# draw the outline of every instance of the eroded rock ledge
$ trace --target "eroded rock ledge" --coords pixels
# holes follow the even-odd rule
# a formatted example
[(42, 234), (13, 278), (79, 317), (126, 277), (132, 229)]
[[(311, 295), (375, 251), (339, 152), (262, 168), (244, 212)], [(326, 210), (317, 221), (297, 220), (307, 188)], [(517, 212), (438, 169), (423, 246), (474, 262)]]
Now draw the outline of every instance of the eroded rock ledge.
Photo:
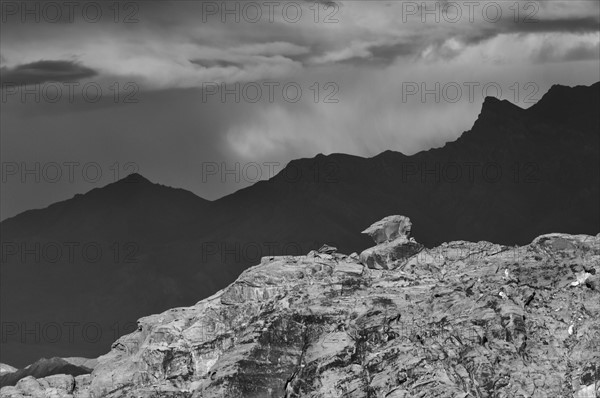
[(560, 397), (593, 398), (600, 388), (600, 236), (553, 234), (541, 236), (525, 247), (508, 247), (485, 242), (452, 242), (427, 250), (409, 238), (410, 219), (394, 215), (366, 229), (378, 245), (358, 255), (343, 255), (328, 245), (305, 256), (263, 258), (262, 263), (245, 271), (233, 284), (191, 307), (175, 309), (140, 319), (138, 331), (119, 339), (86, 379), (23, 379), (14, 387), (2, 388), (2, 396), (146, 397), (377, 397), (396, 398), (429, 397)]

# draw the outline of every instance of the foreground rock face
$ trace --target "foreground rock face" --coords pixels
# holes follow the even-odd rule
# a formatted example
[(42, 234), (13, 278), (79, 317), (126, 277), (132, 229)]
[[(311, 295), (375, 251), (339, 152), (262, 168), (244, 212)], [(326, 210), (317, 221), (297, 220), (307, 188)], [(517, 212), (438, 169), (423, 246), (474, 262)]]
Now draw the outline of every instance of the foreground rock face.
[[(411, 398), (416, 397), (560, 397), (595, 398), (600, 388), (600, 236), (552, 234), (539, 237), (528, 246), (512, 248), (485, 242), (450, 242), (434, 249), (424, 249), (394, 270), (375, 270), (361, 264), (356, 256), (346, 256), (327, 249), (327, 253), (311, 252), (308, 256), (264, 258), (261, 264), (245, 271), (234, 284), (191, 307), (174, 309), (139, 320), (139, 330), (118, 340), (107, 355), (102, 356), (89, 379), (49, 383), (41, 379), (42, 396), (54, 396), (58, 383), (73, 397), (357, 397)], [(10, 390), (2, 389), (2, 396), (31, 396), (37, 380), (27, 377)]]
[(90, 376), (89, 374), (73, 377), (72, 375), (60, 374), (37, 379), (32, 376), (27, 376), (18, 381), (16, 386), (3, 387), (0, 391), (0, 396), (9, 398), (34, 397), (71, 398), (75, 396), (80, 397), (87, 397), (91, 396), (84, 388), (89, 385)]

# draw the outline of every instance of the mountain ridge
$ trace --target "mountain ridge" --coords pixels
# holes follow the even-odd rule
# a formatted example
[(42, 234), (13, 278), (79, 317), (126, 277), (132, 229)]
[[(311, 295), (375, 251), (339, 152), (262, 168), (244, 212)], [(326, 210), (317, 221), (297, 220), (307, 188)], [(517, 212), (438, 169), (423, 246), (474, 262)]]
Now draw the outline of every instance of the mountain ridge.
[[(547, 104), (561, 94), (569, 93), (569, 90), (579, 90), (589, 88), (600, 92), (600, 81), (589, 86), (579, 85), (573, 87), (559, 84), (553, 84), (547, 93), (535, 104), (531, 108), (525, 109), (505, 99), (500, 99), (493, 96), (486, 96), (483, 101), (481, 110), (474, 124), (483, 116), (487, 114), (499, 110), (507, 110), (520, 111), (539, 110), (541, 106), (546, 108), (550, 107), (554, 108), (556, 104)], [(187, 192), (207, 202), (217, 202), (222, 199), (235, 194), (237, 191), (217, 199), (212, 200), (206, 199), (194, 193), (190, 190), (184, 188), (168, 186), (158, 182), (151, 181), (140, 173), (136, 172), (128, 175), (118, 180), (101, 187), (94, 188), (82, 194), (75, 194), (73, 198), (67, 199), (54, 203), (42, 208), (27, 210), (4, 220), (2, 222), (8, 221), (25, 213), (34, 211), (43, 210), (60, 203), (66, 202), (74, 198), (79, 197), (100, 189), (104, 189), (119, 183), (136, 183), (151, 184), (158, 187), (164, 187)], [(312, 157), (299, 158), (291, 160), (286, 167), (290, 164), (315, 161), (321, 158), (328, 160), (341, 156), (350, 158), (367, 160), (384, 157), (390, 154), (401, 155), (409, 158), (421, 153), (443, 148), (447, 145), (459, 140), (469, 130), (464, 132), (454, 140), (447, 141), (439, 147), (435, 147), (419, 151), (411, 155), (407, 155), (399, 151), (389, 150), (385, 150), (371, 157), (367, 157), (342, 153), (332, 153), (327, 155), (319, 153)], [(285, 167), (281, 171), (271, 178), (274, 178), (285, 170)], [(598, 96), (596, 96), (596, 103), (598, 103)], [(270, 180), (261, 180), (261, 182), (266, 181)]]

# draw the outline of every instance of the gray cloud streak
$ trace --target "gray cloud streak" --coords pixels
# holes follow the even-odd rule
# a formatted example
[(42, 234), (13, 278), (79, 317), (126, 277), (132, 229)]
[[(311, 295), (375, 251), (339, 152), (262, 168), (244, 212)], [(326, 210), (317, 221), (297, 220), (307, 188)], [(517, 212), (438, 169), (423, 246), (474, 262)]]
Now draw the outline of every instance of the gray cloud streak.
[(0, 82), (3, 86), (10, 85), (19, 86), (31, 84), (38, 84), (52, 81), (61, 82), (69, 82), (91, 77), (95, 76), (99, 73), (90, 68), (81, 65), (73, 61), (57, 60), (42, 60), (12, 67), (2, 67), (0, 70)]

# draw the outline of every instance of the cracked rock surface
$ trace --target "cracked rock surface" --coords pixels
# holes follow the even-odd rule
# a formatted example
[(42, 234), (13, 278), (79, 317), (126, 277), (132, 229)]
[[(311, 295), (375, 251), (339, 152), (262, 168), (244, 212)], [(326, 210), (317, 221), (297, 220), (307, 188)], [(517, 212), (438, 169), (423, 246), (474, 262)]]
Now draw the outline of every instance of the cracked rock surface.
[(549, 397), (595, 398), (600, 390), (600, 236), (553, 234), (541, 236), (525, 247), (508, 247), (486, 242), (450, 242), (436, 248), (422, 250), (394, 269), (372, 269), (361, 264), (356, 255), (348, 256), (331, 251), (294, 257), (270, 257), (244, 272), (233, 284), (191, 307), (178, 308), (140, 319), (138, 331), (120, 338), (85, 379), (22, 380), (14, 387), (2, 388), (2, 396), (135, 397), (324, 397), (367, 397), (406, 398), (429, 397)]

